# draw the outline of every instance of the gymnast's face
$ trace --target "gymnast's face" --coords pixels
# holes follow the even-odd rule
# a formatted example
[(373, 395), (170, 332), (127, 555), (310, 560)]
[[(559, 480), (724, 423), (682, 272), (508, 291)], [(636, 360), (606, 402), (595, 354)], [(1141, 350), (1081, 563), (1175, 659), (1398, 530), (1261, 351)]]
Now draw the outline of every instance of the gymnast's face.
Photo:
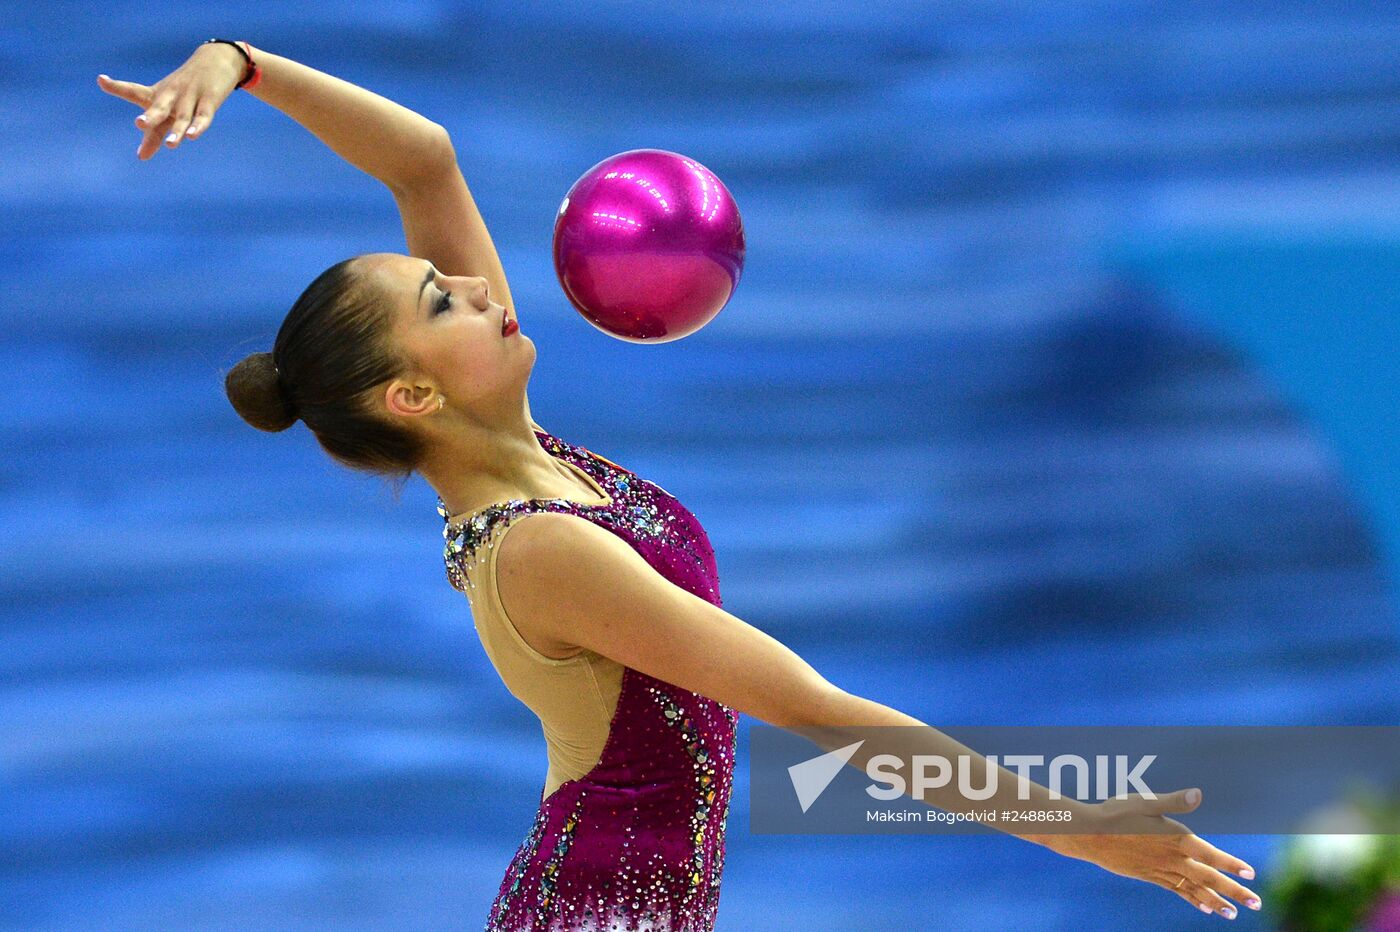
[(446, 406), (465, 413), (488, 408), (502, 400), (515, 404), (522, 396), (535, 358), (534, 343), (517, 329), (509, 335), (502, 335), (503, 320), (516, 318), (493, 299), (483, 276), (443, 276), (428, 260), (392, 253), (363, 256), (363, 270), (391, 301), (393, 316), (390, 338), (413, 368), (387, 386), (385, 404), (393, 414), (418, 416), (438, 411), (437, 394), (446, 396)]

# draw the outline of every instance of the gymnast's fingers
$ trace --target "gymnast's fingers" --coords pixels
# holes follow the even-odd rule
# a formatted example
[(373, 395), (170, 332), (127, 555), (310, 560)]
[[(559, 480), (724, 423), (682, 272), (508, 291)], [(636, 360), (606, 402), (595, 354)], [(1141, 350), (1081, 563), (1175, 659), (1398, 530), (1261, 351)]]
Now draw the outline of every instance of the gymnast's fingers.
[(1214, 911), (1209, 905), (1203, 904), (1200, 893), (1196, 884), (1183, 875), (1178, 875), (1175, 882), (1169, 878), (1156, 881), (1157, 885), (1179, 896), (1193, 907), (1209, 913)]
[[(1245, 903), (1250, 908), (1256, 910), (1262, 908), (1262, 900), (1251, 890), (1207, 864), (1201, 864), (1193, 869), (1197, 879), (1221, 898), (1232, 897)], [(1233, 905), (1226, 902), (1226, 906), (1233, 911)]]
[(105, 74), (98, 74), (98, 86), (104, 91), (114, 96), (121, 98), (144, 108), (148, 105), (153, 91), (152, 87), (132, 82), (117, 80)]
[(1220, 871), (1229, 871), (1247, 879), (1254, 879), (1255, 871), (1248, 863), (1224, 852), (1197, 836), (1193, 835), (1185, 840), (1186, 852), (1195, 859), (1211, 866)]
[(197, 104), (186, 134), (186, 138), (194, 138), (204, 131), (212, 122), (217, 106), (210, 103), (206, 96)]
[[(167, 88), (157, 91), (146, 111), (136, 118), (136, 124), (144, 133), (143, 139), (137, 151), (138, 159), (147, 160), (160, 148), (161, 137), (166, 135), (171, 126), (182, 112), (192, 109), (192, 105), (186, 101), (193, 96), (189, 88)], [(167, 142), (171, 141), (167, 135)]]
[(148, 160), (160, 147), (161, 136), (164, 130), (162, 124), (147, 124), (143, 115), (137, 118), (138, 124), (143, 130), (143, 137), (137, 151), (138, 158), (142, 160)]
[(174, 118), (170, 131), (165, 138), (165, 144), (171, 148), (176, 148), (186, 135), (186, 131), (192, 120), (193, 116), (188, 110), (183, 110)]
[(1188, 877), (1178, 886), (1166, 885), (1185, 900), (1201, 911), (1207, 913), (1218, 913), (1228, 919), (1234, 919), (1236, 911), (1234, 907), (1209, 888)]
[(145, 112), (137, 118), (138, 125), (145, 130), (161, 130), (181, 104), (184, 95), (169, 86), (155, 94)]

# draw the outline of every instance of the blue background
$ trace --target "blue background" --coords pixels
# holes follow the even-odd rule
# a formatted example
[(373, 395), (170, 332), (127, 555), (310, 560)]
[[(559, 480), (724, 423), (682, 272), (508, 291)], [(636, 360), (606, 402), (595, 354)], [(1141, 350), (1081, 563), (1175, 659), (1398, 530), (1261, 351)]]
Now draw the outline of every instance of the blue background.
[[(935, 724), (1395, 724), (1400, 651), (1390, 586), (1400, 535), (1395, 352), (1400, 301), (1400, 11), (1364, 2), (765, 3), (309, 4), (5, 3), (0, 50), (0, 219), (3, 223), (0, 377), (7, 442), (0, 474), (0, 926), (29, 929), (478, 929), (537, 802), (546, 764), (537, 722), (503, 688), (475, 639), (465, 598), (446, 584), (432, 490), (415, 478), (402, 493), (331, 463), (303, 427), (267, 436), (240, 422), (223, 395), (222, 373), (246, 353), (268, 348), (290, 303), (324, 267), (354, 254), (406, 249), (392, 197), (285, 116), (245, 93), (232, 96), (202, 139), (138, 162), (135, 107), (98, 90), (96, 73), (154, 84), (210, 35), (237, 37), (381, 93), (445, 125), (505, 264), (523, 327), (539, 348), (530, 397), (539, 424), (664, 485), (700, 516), (716, 546), (726, 609), (781, 639), (837, 684)], [(774, 837), (749, 834), (742, 742), (719, 929), (1186, 929), (1214, 921), (1163, 890), (1003, 837)], [(609, 340), (572, 311), (552, 274), (552, 215), (572, 180), (606, 155), (641, 146), (679, 150), (717, 172), (737, 199), (747, 228), (748, 264), (731, 304), (697, 336), (655, 347)], [(1254, 863), (1266, 878), (1280, 839), (1248, 836), (1208, 839)]]

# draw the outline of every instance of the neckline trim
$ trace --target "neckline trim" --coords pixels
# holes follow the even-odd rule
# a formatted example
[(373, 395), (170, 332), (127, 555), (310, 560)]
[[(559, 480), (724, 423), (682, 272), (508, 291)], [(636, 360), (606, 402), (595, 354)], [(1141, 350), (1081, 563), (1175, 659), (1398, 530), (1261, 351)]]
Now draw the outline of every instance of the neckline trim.
[[(582, 501), (558, 497), (548, 498), (514, 499), (496, 502), (478, 509), (445, 517), (446, 524), (450, 526), (459, 526), (465, 524), (475, 517), (493, 509), (503, 508), (515, 503), (560, 502), (588, 507), (610, 507), (616, 502), (595, 478), (579, 465), (565, 456), (558, 455), (542, 444), (541, 448), (554, 459), (566, 465), (585, 480), (590, 487), (598, 494), (593, 501)], [(566, 447), (571, 446), (539, 428), (534, 428), (534, 433), (538, 436), (549, 437)], [(445, 512), (445, 505), (439, 496), (440, 509)]]

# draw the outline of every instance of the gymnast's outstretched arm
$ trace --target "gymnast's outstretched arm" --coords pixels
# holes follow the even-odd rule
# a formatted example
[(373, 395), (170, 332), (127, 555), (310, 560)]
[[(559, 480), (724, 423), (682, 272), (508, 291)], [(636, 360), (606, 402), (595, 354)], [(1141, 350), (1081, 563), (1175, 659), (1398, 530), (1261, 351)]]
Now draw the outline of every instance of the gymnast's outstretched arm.
[[(837, 688), (785, 645), (714, 604), (668, 581), (620, 537), (579, 516), (546, 512), (524, 515), (501, 541), (496, 557), (497, 586), (502, 606), (523, 637), (558, 647), (576, 645), (804, 736), (813, 731), (835, 739), (833, 747), (867, 738), (847, 762), (862, 769), (874, 755), (892, 752), (903, 762), (914, 752), (955, 760), (966, 756), (976, 773), (986, 772), (987, 760), (951, 737), (902, 712)], [(1044, 787), (998, 766), (997, 793), (987, 800), (970, 801), (952, 783), (925, 793), (923, 798), (942, 809), (961, 812), (985, 808), (1072, 809), (1075, 834), (1031, 834), (990, 825), (1069, 857), (1091, 862), (1113, 873), (1156, 884), (1209, 911), (1233, 908), (1223, 896), (1258, 900), (1256, 894), (1222, 872), (1253, 875), (1247, 863), (1218, 849), (1166, 816), (1196, 809), (1181, 790), (1149, 799), (1137, 795), (1090, 805), (1071, 798), (1052, 798)], [(1029, 804), (1014, 797), (1022, 781), (1029, 791)], [(868, 726), (919, 726), (912, 728), (872, 728)]]
[[(263, 78), (246, 92), (275, 107), (308, 130), (339, 156), (387, 186), (398, 204), (410, 255), (430, 261), (445, 275), (486, 277), (491, 296), (517, 317), (502, 264), (484, 222), (459, 169), (452, 140), (444, 126), (368, 90), (285, 57), (250, 45), (253, 59), (262, 70)], [(152, 86), (98, 76), (101, 89), (144, 108), (135, 123), (145, 134), (137, 152), (138, 158), (149, 159), (164, 145), (173, 151), (184, 141), (201, 138), (245, 72), (246, 62), (238, 50), (224, 43), (198, 45), (184, 64)]]

